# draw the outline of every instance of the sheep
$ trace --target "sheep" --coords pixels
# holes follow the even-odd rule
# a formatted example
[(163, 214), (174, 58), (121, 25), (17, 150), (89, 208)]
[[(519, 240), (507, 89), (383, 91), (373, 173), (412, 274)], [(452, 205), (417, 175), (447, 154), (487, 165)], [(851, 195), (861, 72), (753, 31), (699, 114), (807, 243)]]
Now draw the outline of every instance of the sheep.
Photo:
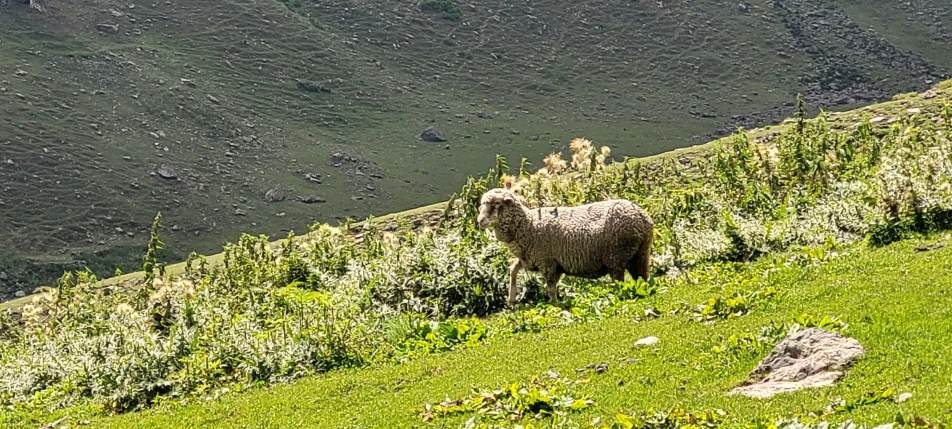
[(580, 278), (596, 279), (608, 274), (615, 281), (622, 281), (627, 270), (633, 278), (648, 279), (654, 224), (650, 216), (633, 202), (621, 199), (613, 199), (572, 207), (545, 207), (530, 209), (511, 189), (495, 188), (484, 193), (481, 197), (477, 220), (480, 229), (493, 227), (496, 238), (507, 246), (516, 258), (510, 267), (510, 288), (507, 304), (514, 306), (516, 301), (517, 273), (523, 268), (530, 272), (539, 272), (544, 279), (550, 303), (558, 303), (557, 285), (563, 274)]

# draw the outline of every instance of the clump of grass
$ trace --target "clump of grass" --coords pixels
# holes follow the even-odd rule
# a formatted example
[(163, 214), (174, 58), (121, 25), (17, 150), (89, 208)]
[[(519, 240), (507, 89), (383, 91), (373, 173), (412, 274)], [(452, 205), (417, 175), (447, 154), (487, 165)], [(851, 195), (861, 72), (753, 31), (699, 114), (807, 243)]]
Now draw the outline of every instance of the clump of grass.
[(462, 11), (459, 5), (452, 0), (425, 0), (419, 4), (420, 9), (425, 12), (438, 13), (441, 18), (453, 21), (459, 21), (462, 17)]

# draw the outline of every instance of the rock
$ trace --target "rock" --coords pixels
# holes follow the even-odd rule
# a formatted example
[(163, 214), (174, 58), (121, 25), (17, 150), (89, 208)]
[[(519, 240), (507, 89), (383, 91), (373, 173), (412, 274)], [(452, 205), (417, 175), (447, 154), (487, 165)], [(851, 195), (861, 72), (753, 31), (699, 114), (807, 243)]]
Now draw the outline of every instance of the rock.
[(216, 104), (220, 103), (219, 99), (209, 94), (207, 97), (210, 101)]
[(14, 297), (21, 298), (19, 297), (23, 297), (27, 294), (22, 290), (19, 290), (14, 293)]
[(235, 215), (240, 216), (246, 216), (247, 214), (248, 213), (243, 210), (239, 209), (236, 209), (234, 213)]
[(172, 168), (165, 166), (160, 166), (156, 171), (157, 174), (164, 179), (173, 180), (177, 179), (177, 175)]
[(900, 394), (895, 401), (897, 403), (901, 403), (906, 401), (912, 397), (912, 393), (908, 392), (903, 392), (905, 393)]
[(304, 176), (305, 179), (312, 182), (319, 184), (323, 183), (322, 182), (322, 176), (318, 174), (306, 173)]
[(301, 196), (297, 197), (297, 200), (302, 203), (306, 204), (323, 203), (327, 200), (316, 196), (311, 195), (309, 196)]
[(5, 271), (1, 271), (3, 272), (0, 272), (0, 280), (4, 280), (2, 281), (8, 280), (8, 275)]
[(886, 118), (882, 116), (876, 116), (869, 121), (872, 123), (878, 123), (884, 121)]
[(907, 113), (910, 117), (911, 116), (921, 113), (921, 109), (917, 108), (909, 108), (911, 109), (907, 109)]
[(922, 98), (925, 99), (931, 99), (937, 97), (938, 95), (937, 91), (933, 90), (929, 90), (922, 94)]
[(655, 345), (659, 343), (660, 343), (660, 339), (657, 337), (653, 336), (649, 336), (641, 339), (635, 342), (634, 346), (646, 346)]
[(430, 127), (422, 132), (420, 137), (423, 141), (432, 142), (443, 142), (447, 141), (446, 137), (442, 132), (438, 130), (433, 127)]
[(285, 192), (277, 188), (274, 188), (267, 191), (264, 198), (267, 203), (279, 202), (285, 200), (286, 196)]
[(935, 243), (928, 245), (926, 245), (915, 248), (915, 251), (920, 252), (926, 252), (935, 250), (940, 249), (946, 247), (946, 243), (940, 242), (939, 243)]
[(119, 31), (119, 25), (115, 24), (97, 24), (96, 29), (101, 32), (109, 34), (117, 34)]
[(790, 335), (775, 346), (769, 355), (761, 361), (750, 374), (750, 381), (731, 390), (728, 395), (739, 394), (754, 398), (767, 398), (780, 393), (785, 393), (807, 388), (812, 388), (832, 385), (844, 375), (843, 369), (857, 358), (865, 354), (865, 349), (857, 340), (843, 336), (834, 332), (818, 328), (807, 328)]

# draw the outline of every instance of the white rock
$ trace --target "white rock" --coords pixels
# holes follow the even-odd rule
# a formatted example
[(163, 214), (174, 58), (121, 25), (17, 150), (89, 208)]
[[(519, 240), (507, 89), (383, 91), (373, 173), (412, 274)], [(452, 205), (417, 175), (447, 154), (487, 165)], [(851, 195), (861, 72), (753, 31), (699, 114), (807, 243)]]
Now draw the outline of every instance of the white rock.
[(19, 290), (14, 293), (14, 296), (18, 298), (23, 297), (27, 294), (22, 290)]
[(921, 109), (917, 108), (911, 108), (907, 110), (907, 114), (910, 116), (912, 116), (921, 113)]
[(653, 336), (649, 336), (641, 339), (635, 342), (635, 346), (648, 346), (658, 344), (661, 340), (657, 337)]
[(896, 400), (897, 403), (901, 403), (906, 401), (912, 397), (912, 393), (908, 392), (906, 392), (899, 395)]

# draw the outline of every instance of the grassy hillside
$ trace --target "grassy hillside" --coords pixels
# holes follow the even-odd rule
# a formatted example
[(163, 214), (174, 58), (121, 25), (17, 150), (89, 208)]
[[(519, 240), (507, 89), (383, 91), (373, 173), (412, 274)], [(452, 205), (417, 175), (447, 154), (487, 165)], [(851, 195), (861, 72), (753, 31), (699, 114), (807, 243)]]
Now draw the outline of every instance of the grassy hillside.
[[(394, 234), (385, 223), (369, 222), (357, 231), (322, 226), (274, 247), (265, 236), (244, 235), (225, 249), (217, 266), (204, 257), (191, 258), (174, 276), (149, 270), (143, 286), (131, 290), (103, 289), (89, 272), (74, 273), (14, 313), (0, 312), (0, 424), (27, 428), (62, 418), (81, 425), (87, 418), (108, 425), (138, 424), (145, 415), (106, 417), (131, 412), (158, 412), (156, 424), (231, 424), (234, 417), (251, 426), (271, 427), (299, 415), (314, 423), (361, 426), (361, 410), (387, 408), (393, 424), (421, 418), (394, 408), (443, 401), (422, 392), (463, 395), (478, 372), (490, 383), (522, 382), (553, 367), (563, 373), (584, 363), (610, 362), (607, 379), (592, 375), (591, 386), (566, 386), (575, 398), (595, 397), (572, 419), (638, 412), (648, 407), (724, 408), (732, 422), (795, 416), (841, 421), (850, 410), (870, 424), (894, 417), (899, 392), (914, 391), (912, 402), (899, 406), (903, 416), (942, 420), (948, 368), (938, 354), (948, 314), (927, 307), (944, 308), (948, 234), (878, 250), (874, 248), (952, 227), (952, 81), (945, 81), (923, 94), (903, 94), (890, 103), (810, 120), (801, 115), (784, 122), (777, 134), (764, 130), (725, 138), (701, 149), (647, 161), (610, 162), (608, 150), (581, 138), (572, 142), (572, 159), (548, 158), (539, 170), (500, 159), (486, 175), (469, 178), (439, 224), (422, 228), (408, 224)], [(518, 308), (505, 308), (510, 252), (475, 225), (475, 206), (486, 188), (512, 185), (530, 206), (567, 205), (618, 197), (638, 202), (655, 220), (651, 281), (564, 280), (561, 306), (542, 304), (542, 286), (536, 276), (520, 275), (524, 295)], [(837, 387), (760, 402), (715, 395), (739, 380), (795, 324), (844, 331), (862, 340), (871, 351)], [(355, 405), (327, 413), (277, 400), (290, 392), (325, 403), (318, 391), (324, 376), (343, 382), (342, 400)], [(526, 342), (573, 354), (556, 355), (531, 346), (519, 350), (511, 374), (488, 362)], [(392, 374), (418, 370), (417, 362), (439, 363), (431, 384)], [(631, 341), (652, 331), (663, 339), (659, 353), (630, 348)], [(378, 375), (397, 384), (382, 397), (364, 382)], [(468, 415), (441, 416), (437, 406), (432, 427), (463, 422)], [(281, 410), (300, 407), (281, 415), (261, 412), (264, 403)], [(458, 376), (459, 385), (440, 379), (442, 372)], [(839, 395), (846, 403), (829, 404)]]
[[(164, 235), (172, 259), (183, 259), (191, 250), (211, 254), (240, 231), (277, 237), (314, 223), (393, 212), (445, 200), (467, 176), (482, 171), (498, 152), (512, 159), (537, 159), (580, 134), (611, 147), (615, 157), (657, 154), (733, 130), (790, 115), (794, 93), (803, 92), (811, 108), (856, 105), (927, 87), (952, 67), (944, 42), (948, 37), (948, 4), (934, 0), (905, 5), (813, 1), (719, 3), (561, 1), (518, 3), (490, 0), (473, 3), (381, 1), (243, 0), (169, 2), (38, 0), (42, 13), (17, 0), (0, 2), (0, 167), (0, 225), (6, 246), (0, 250), (0, 298), (54, 280), (65, 270), (87, 266), (102, 274), (134, 268), (148, 239), (149, 221), (161, 210), (170, 229)], [(449, 139), (444, 144), (419, 141), (419, 133), (434, 125)], [(268, 204), (264, 195), (275, 188), (286, 199)], [(900, 27), (890, 16), (910, 17)]]
[[(952, 285), (952, 252), (947, 247), (933, 252), (915, 252), (915, 248), (951, 239), (948, 235), (893, 245), (877, 250), (853, 248), (838, 258), (816, 266), (781, 268), (783, 262), (762, 262), (737, 277), (758, 276), (764, 271), (779, 270), (769, 282), (780, 291), (777, 297), (755, 305), (747, 315), (705, 325), (684, 314), (665, 314), (655, 319), (636, 321), (627, 314), (583, 325), (491, 339), (482, 347), (428, 357), (407, 364), (357, 371), (343, 371), (285, 386), (229, 395), (208, 403), (194, 403), (162, 413), (144, 412), (106, 419), (93, 418), (94, 426), (106, 428), (185, 427), (279, 427), (304, 426), (328, 428), (457, 427), (476, 415), (475, 411), (439, 416), (425, 425), (417, 408), (467, 396), (472, 391), (489, 392), (512, 383), (526, 384), (551, 370), (572, 381), (587, 378), (591, 382), (569, 389), (569, 394), (594, 400), (596, 404), (577, 413), (568, 413), (569, 424), (557, 426), (525, 416), (518, 423), (532, 423), (539, 427), (586, 427), (597, 416), (606, 425), (614, 422), (616, 412), (637, 415), (651, 408), (662, 412), (678, 408), (698, 414), (719, 409), (726, 412), (718, 427), (738, 427), (764, 417), (776, 419), (815, 412), (830, 423), (851, 419), (868, 427), (893, 421), (897, 414), (947, 421), (952, 390), (952, 367), (941, 353), (952, 318), (952, 297), (947, 291)], [(773, 344), (732, 344), (730, 337), (761, 333), (762, 328), (791, 323), (804, 313), (817, 318), (830, 315), (845, 324), (844, 333), (859, 340), (868, 351), (835, 387), (783, 394), (769, 400), (729, 397), (724, 394), (743, 380)], [(704, 304), (710, 296), (735, 292), (716, 280), (700, 276), (697, 284), (673, 288), (635, 305), (639, 308), (666, 308), (675, 303)], [(634, 347), (635, 340), (654, 335), (662, 341), (655, 347)], [(842, 398), (852, 409), (830, 413), (828, 407)], [(863, 399), (889, 391), (894, 394), (864, 406)], [(913, 396), (899, 405), (896, 399), (906, 391)], [(607, 371), (597, 373), (591, 368), (606, 363)], [(86, 417), (77, 412), (68, 421), (80, 421)]]

